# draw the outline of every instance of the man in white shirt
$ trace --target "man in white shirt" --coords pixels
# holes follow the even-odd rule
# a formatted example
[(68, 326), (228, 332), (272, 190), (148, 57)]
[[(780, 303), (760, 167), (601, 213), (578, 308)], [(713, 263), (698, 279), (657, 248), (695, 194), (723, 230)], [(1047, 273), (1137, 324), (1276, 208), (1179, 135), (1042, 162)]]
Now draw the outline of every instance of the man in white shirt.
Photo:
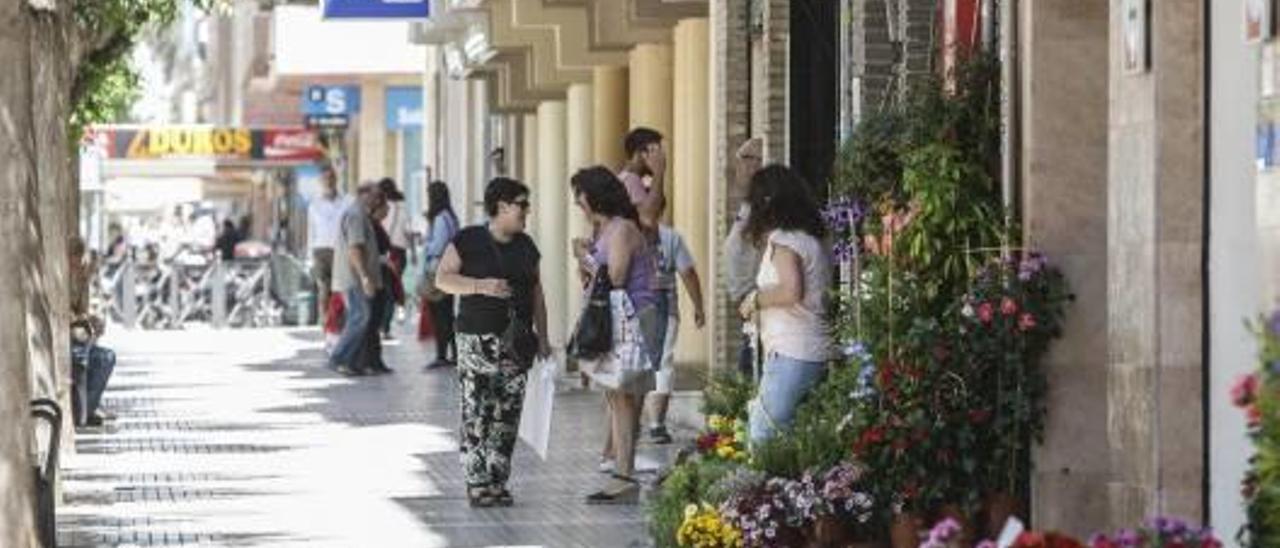
[(336, 173), (331, 165), (325, 164), (321, 166), (322, 186), (322, 193), (310, 202), (308, 209), (307, 239), (312, 261), (312, 273), (317, 286), (317, 304), (321, 326), (326, 323), (330, 297), (334, 258), (334, 249), (340, 228), (342, 215), (347, 202), (344, 196), (339, 193), (337, 187), (338, 182)]
[[(745, 199), (749, 191), (751, 178), (762, 166), (762, 141), (758, 138), (750, 138), (737, 150), (735, 165), (736, 175), (734, 183), (737, 191), (729, 193), (732, 198), (741, 201), (737, 214), (724, 244), (723, 264), (726, 268), (727, 290), (736, 307), (755, 287), (755, 280), (763, 253), (744, 234), (750, 208)], [(744, 338), (739, 359), (739, 370), (750, 377), (754, 371), (755, 358), (751, 348), (754, 344), (752, 333), (744, 325)]]

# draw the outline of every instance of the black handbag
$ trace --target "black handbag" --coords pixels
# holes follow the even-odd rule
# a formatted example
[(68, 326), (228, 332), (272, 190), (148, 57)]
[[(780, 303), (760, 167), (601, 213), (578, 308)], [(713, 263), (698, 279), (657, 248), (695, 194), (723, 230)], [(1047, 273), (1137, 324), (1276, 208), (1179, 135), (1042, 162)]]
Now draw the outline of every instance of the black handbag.
[(601, 265), (594, 277), (590, 292), (569, 344), (568, 352), (572, 357), (582, 360), (594, 360), (613, 350), (612, 315), (609, 295), (612, 289), (612, 285), (608, 275), (607, 265)]
[[(501, 334), (501, 342), (503, 351), (522, 367), (527, 368), (533, 364), (539, 350), (539, 340), (537, 335), (529, 324), (521, 319), (518, 314), (515, 305), (514, 298), (508, 298), (507, 303), (508, 320), (507, 326)], [(499, 270), (499, 277), (506, 279), (506, 270), (503, 266), (502, 257), (490, 233), (490, 242)]]

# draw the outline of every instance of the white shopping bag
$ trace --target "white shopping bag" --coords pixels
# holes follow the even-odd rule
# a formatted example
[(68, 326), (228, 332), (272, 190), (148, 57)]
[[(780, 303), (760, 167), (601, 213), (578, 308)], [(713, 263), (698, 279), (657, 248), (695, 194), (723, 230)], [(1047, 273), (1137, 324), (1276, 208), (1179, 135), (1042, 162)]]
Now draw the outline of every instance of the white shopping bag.
[(518, 434), (520, 439), (529, 445), (541, 459), (546, 460), (549, 444), (557, 376), (559, 372), (559, 366), (554, 359), (538, 359), (528, 373), (522, 412)]

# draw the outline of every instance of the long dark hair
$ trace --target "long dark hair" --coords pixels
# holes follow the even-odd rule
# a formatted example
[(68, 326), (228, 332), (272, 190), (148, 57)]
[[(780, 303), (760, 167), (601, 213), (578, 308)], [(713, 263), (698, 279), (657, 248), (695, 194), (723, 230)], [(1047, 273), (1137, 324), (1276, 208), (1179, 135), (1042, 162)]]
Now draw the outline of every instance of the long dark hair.
[(456, 218), (457, 217), (452, 208), (448, 185), (441, 181), (434, 181), (429, 184), (427, 189), (428, 197), (428, 205), (427, 216), (428, 220), (433, 221), (440, 214), (447, 211)]
[(609, 217), (621, 217), (632, 221), (639, 225), (639, 217), (638, 212), (622, 182), (609, 169), (602, 166), (595, 166), (580, 170), (570, 179), (571, 187), (575, 196), (580, 195), (584, 196), (588, 205), (593, 212)]
[(825, 228), (821, 219), (819, 207), (808, 182), (788, 167), (774, 164), (762, 168), (751, 178), (748, 196), (751, 211), (746, 228), (748, 236), (761, 248), (769, 232), (776, 230), (800, 230), (821, 240), (825, 235)]

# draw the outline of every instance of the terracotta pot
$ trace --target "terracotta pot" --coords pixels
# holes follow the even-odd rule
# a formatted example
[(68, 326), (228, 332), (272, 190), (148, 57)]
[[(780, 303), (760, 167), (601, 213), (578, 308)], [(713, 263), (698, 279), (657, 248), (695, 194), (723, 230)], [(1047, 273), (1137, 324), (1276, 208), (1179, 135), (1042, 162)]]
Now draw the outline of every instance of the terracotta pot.
[(948, 518), (955, 520), (962, 527), (956, 539), (960, 546), (974, 546), (975, 533), (973, 520), (970, 514), (964, 510), (963, 506), (959, 504), (951, 503), (943, 505), (939, 510), (935, 523)]
[(986, 538), (996, 538), (1003, 529), (1005, 524), (1010, 517), (1014, 517), (1021, 506), (1020, 501), (1014, 496), (1004, 492), (987, 493), (984, 499), (984, 531)]
[(918, 548), (921, 536), (921, 530), (924, 525), (923, 519), (918, 515), (911, 513), (902, 513), (894, 516), (890, 529), (890, 543), (893, 548)]
[(817, 519), (810, 528), (808, 534), (809, 541), (807, 545), (810, 548), (843, 548), (853, 542), (853, 532), (846, 522), (835, 516), (822, 516)]

